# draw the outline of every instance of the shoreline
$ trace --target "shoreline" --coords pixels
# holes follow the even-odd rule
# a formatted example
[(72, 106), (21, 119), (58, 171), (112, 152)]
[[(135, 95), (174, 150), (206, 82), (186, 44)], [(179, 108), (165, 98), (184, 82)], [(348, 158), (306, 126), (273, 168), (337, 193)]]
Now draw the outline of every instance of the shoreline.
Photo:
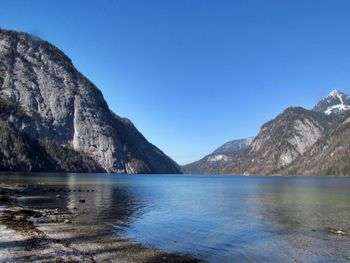
[(26, 193), (21, 189), (6, 185), (0, 185), (0, 251), (0, 262), (116, 262), (162, 262), (183, 263), (204, 262), (194, 258), (190, 255), (182, 255), (174, 253), (163, 252), (154, 248), (149, 248), (125, 239), (102, 228), (97, 227), (92, 227), (87, 224), (83, 226), (74, 223), (74, 214), (58, 209), (31, 209), (18, 204), (18, 198), (30, 198), (32, 197)]
[[(349, 178), (350, 174), (348, 175), (322, 175), (310, 174), (306, 175), (300, 174), (261, 174), (263, 175), (255, 174), (205, 174), (181, 173), (175, 174), (153, 174), (151, 175), (168, 176), (191, 177), (201, 177), (199, 176), (208, 177), (294, 177), (300, 177), (307, 178), (305, 177), (316, 178), (335, 178), (333, 177), (340, 178)], [(50, 174), (55, 175), (67, 172), (54, 172), (32, 171), (0, 171), (0, 175), (3, 174), (12, 174), (16, 175), (27, 174), (29, 173), (34, 174)], [(120, 173), (122, 174), (114, 173), (104, 173), (98, 172), (100, 173), (92, 173), (96, 175), (127, 176), (148, 176), (151, 174), (126, 174)], [(73, 174), (92, 174), (87, 172), (74, 172)]]

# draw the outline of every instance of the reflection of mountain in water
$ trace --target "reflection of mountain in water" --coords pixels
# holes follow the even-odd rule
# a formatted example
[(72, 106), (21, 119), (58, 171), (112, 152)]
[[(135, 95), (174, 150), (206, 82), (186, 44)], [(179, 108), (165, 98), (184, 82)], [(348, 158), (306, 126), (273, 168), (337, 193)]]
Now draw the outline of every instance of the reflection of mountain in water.
[[(70, 213), (74, 215), (73, 222), (82, 225), (103, 225), (110, 229), (114, 226), (118, 226), (130, 224), (131, 219), (135, 212), (141, 213), (142, 210), (138, 211), (142, 202), (134, 197), (135, 196), (125, 188), (121, 189), (117, 184), (113, 183), (113, 179), (106, 176), (74, 174), (32, 174), (30, 177), (23, 174), (13, 175), (9, 181), (15, 185), (18, 181), (23, 193), (19, 200), (21, 205), (37, 209), (57, 209), (59, 213)], [(24, 186), (22, 178), (26, 178)]]
[(341, 186), (342, 181), (329, 180), (325, 178), (319, 180), (312, 178), (296, 178), (286, 178), (281, 184), (281, 180), (271, 180), (271, 184), (267, 185), (261, 184), (258, 189), (260, 198), (257, 201), (257, 212), (260, 216), (268, 231), (282, 238), (306, 256), (319, 257), (320, 260), (324, 260), (330, 257), (341, 260), (348, 259), (350, 255), (350, 240), (349, 236), (334, 236), (328, 232), (328, 228), (346, 229), (349, 232), (350, 214), (348, 203), (350, 199), (350, 193), (346, 190), (349, 188)]
[(124, 189), (121, 189), (114, 184), (110, 183), (111, 184), (106, 183), (106, 179), (104, 177), (104, 183), (84, 184), (75, 174), (70, 174), (67, 178), (67, 186), (68, 190), (67, 201), (67, 207), (70, 212), (77, 215), (76, 220), (82, 223), (101, 224), (115, 225), (122, 224), (128, 224), (132, 215), (138, 208), (138, 203), (131, 194)]

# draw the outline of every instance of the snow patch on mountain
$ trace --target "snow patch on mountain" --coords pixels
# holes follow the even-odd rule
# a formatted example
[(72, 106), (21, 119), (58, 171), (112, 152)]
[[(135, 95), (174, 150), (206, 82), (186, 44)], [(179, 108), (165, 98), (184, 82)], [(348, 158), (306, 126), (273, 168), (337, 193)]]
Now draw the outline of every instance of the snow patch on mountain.
[(346, 111), (350, 110), (350, 106), (349, 105), (339, 104), (341, 105), (336, 105), (328, 107), (326, 111), (325, 110), (325, 114), (329, 115), (333, 113), (337, 113)]
[(255, 137), (247, 137), (249, 138), (238, 139), (227, 142), (226, 143), (222, 145), (214, 151), (213, 150), (212, 155), (219, 154), (229, 155), (234, 154), (238, 152), (247, 148), (252, 142), (254, 138)]
[(226, 161), (228, 161), (230, 158), (228, 156), (221, 154), (217, 154), (219, 155), (212, 155), (207, 157), (207, 161), (210, 162)]

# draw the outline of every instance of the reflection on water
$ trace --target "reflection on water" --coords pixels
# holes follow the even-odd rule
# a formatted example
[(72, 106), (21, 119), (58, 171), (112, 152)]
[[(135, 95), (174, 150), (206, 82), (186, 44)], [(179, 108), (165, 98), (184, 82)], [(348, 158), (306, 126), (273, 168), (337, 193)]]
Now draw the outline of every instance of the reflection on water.
[[(104, 230), (111, 235), (118, 234), (137, 242), (171, 252), (190, 253), (197, 257), (214, 262), (251, 261), (277, 261), (284, 262), (307, 261), (327, 261), (348, 260), (350, 256), (350, 236), (338, 236), (328, 233), (327, 228), (331, 227), (350, 231), (350, 178), (290, 177), (218, 177), (152, 175), (142, 176), (131, 176), (92, 174), (13, 174), (0, 176), (0, 181), (15, 184), (37, 185), (37, 198), (22, 199), (23, 204), (33, 207), (42, 207), (65, 209), (77, 215), (76, 221), (93, 226), (105, 226)], [(58, 200), (56, 194), (61, 196)]]
[(124, 184), (119, 184), (113, 181), (113, 175), (79, 174), (24, 174), (16, 173), (6, 174), (2, 173), (0, 176), (0, 182), (13, 185), (17, 185), (20, 189), (24, 189), (23, 196), (18, 198), (21, 205), (37, 209), (57, 209), (61, 212), (67, 212), (76, 215), (73, 221), (83, 224), (99, 225), (98, 231), (103, 226), (108, 230), (112, 231), (116, 226), (129, 224), (131, 216), (137, 210), (140, 205), (127, 190), (120, 187)]
[(345, 229), (349, 232), (350, 228), (350, 189), (349, 178), (318, 178), (312, 177), (308, 178), (298, 177), (293, 178), (285, 178), (278, 180), (271, 180), (267, 185), (260, 185), (259, 192), (260, 197), (257, 201), (258, 214), (262, 215), (262, 221), (267, 230), (279, 236), (288, 242), (291, 246), (302, 251), (306, 251), (305, 255), (308, 260), (316, 259), (336, 258), (349, 260), (350, 252), (350, 239), (347, 237), (336, 236), (329, 233), (328, 228)]

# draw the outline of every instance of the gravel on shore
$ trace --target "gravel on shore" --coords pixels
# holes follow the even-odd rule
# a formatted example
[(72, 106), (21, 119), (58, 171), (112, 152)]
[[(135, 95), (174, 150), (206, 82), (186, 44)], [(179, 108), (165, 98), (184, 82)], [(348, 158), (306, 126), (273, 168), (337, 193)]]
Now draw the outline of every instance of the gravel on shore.
[(191, 262), (202, 262), (189, 255), (181, 255), (173, 253), (166, 253), (154, 248), (147, 248), (141, 245), (128, 241), (117, 235), (112, 235), (104, 226), (92, 226), (88, 224), (77, 224), (74, 220), (74, 214), (69, 213), (55, 209), (44, 209), (34, 210), (18, 205), (17, 198), (21, 195), (21, 191), (14, 188), (0, 187), (0, 262), (138, 262), (142, 263), (159, 262), (169, 262), (174, 263)]

